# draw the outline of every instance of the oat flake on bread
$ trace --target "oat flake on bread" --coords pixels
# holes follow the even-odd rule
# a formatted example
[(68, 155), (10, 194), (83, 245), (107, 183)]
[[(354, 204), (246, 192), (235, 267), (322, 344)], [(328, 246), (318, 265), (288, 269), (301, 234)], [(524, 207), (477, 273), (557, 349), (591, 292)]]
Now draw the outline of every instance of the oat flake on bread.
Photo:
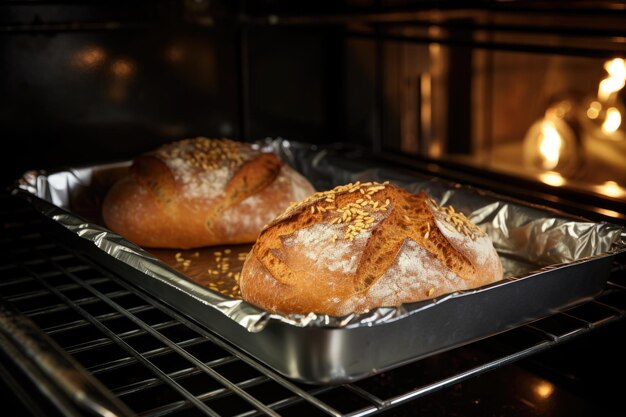
[(424, 192), (413, 194), (390, 183), (356, 182), (314, 194), (293, 204), (262, 231), (244, 264), (240, 280), (241, 293), (244, 300), (270, 312), (307, 314), (311, 312), (336, 316), (364, 312), (374, 308), (414, 302), (461, 290), (479, 287), (502, 279), (503, 269), (498, 255), (490, 239), (481, 229), (452, 207), (440, 207)]

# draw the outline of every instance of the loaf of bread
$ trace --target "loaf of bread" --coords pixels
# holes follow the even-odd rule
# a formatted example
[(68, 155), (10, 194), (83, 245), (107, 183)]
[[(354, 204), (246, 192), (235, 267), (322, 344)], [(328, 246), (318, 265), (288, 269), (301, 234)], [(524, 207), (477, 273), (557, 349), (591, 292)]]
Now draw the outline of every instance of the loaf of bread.
[(113, 185), (105, 197), (102, 207), (103, 221), (108, 228), (140, 246), (150, 248), (186, 249), (221, 244), (253, 243), (264, 226), (287, 208), (291, 202), (300, 200), (316, 192), (309, 181), (271, 153), (264, 153), (254, 149), (251, 145), (227, 139), (211, 139), (200, 137), (176, 141), (136, 157), (132, 162), (128, 175)]
[(239, 282), (243, 299), (269, 312), (305, 314), (311, 312), (336, 316), (365, 312), (376, 307), (391, 306), (428, 299), (459, 290), (474, 288), (502, 279), (503, 273), (502, 265), (491, 240), (481, 229), (452, 207), (440, 207), (424, 192), (413, 194), (389, 183), (360, 183), (356, 182), (314, 194), (287, 209), (262, 231), (245, 261)]

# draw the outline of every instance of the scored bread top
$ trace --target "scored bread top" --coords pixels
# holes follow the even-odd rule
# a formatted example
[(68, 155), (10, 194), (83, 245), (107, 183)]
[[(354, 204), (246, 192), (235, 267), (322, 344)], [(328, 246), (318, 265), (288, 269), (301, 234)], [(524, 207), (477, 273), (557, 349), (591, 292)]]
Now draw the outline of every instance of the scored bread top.
[(182, 194), (187, 197), (213, 198), (218, 196), (236, 171), (246, 162), (259, 155), (261, 153), (247, 144), (227, 139), (209, 139), (205, 137), (196, 137), (182, 140), (164, 145), (148, 154), (161, 159), (171, 171), (175, 180), (182, 185)]
[(279, 159), (275, 154), (258, 151), (248, 144), (227, 139), (212, 139), (198, 137), (173, 142), (135, 157), (128, 174), (110, 188), (103, 202), (102, 213), (104, 222), (109, 228), (141, 246), (165, 248), (189, 248), (220, 244), (252, 243), (264, 225), (289, 206), (289, 202), (309, 195), (315, 191), (312, 185), (301, 175)]
[(481, 229), (451, 207), (440, 207), (424, 193), (413, 194), (389, 183), (357, 182), (314, 194), (292, 206), (261, 232), (244, 266), (240, 283), (243, 298), (269, 311), (287, 313), (304, 313), (313, 312), (338, 315), (364, 311), (378, 306), (393, 306), (436, 296), (461, 289), (473, 288), (502, 278), (502, 267), (491, 241)]

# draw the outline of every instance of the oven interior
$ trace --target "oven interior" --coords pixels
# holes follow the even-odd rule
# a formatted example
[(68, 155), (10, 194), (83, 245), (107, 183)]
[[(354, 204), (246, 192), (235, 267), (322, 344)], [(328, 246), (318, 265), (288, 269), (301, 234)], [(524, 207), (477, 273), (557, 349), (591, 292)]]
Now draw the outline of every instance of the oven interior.
[[(2, 135), (16, 151), (5, 154), (1, 177), (7, 186), (31, 168), (42, 170), (123, 160), (163, 142), (197, 135), (253, 140), (281, 137), (323, 146), (338, 146), (408, 170), (474, 185), (599, 221), (626, 224), (626, 132), (623, 127), (626, 38), (626, 10), (620, 2), (456, 1), (363, 1), (323, 2), (170, 0), (153, 2), (14, 2), (1, 6), (2, 99), (0, 112)], [(335, 386), (305, 386), (282, 377), (198, 323), (126, 281), (123, 276), (93, 258), (77, 241), (20, 199), (2, 194), (0, 288), (2, 314), (0, 390), (17, 415), (140, 415), (328, 415), (339, 416), (392, 415), (619, 415), (620, 387), (607, 379), (608, 374), (620, 377), (625, 369), (623, 332), (626, 307), (626, 262), (618, 256), (605, 291), (597, 299), (524, 326), (352, 383)]]

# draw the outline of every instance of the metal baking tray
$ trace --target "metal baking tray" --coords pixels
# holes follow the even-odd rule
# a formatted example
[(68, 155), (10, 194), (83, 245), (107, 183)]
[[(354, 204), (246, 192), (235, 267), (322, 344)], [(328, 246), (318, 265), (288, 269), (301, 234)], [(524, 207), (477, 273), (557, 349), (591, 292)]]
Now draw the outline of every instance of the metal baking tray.
[(590, 300), (604, 289), (614, 256), (626, 249), (626, 229), (614, 224), (594, 222), (544, 207), (532, 205), (461, 184), (375, 166), (343, 148), (317, 146), (280, 139), (268, 139), (254, 145), (273, 152), (311, 180), (318, 190), (358, 180), (390, 181), (411, 191), (425, 190), (441, 204), (452, 204), (490, 235), (504, 265), (505, 277), (502, 281), (475, 289), (457, 292), (430, 300), (393, 307), (379, 308), (363, 314), (335, 317), (314, 314), (302, 315), (271, 314), (240, 300), (234, 279), (251, 245), (209, 247), (188, 251), (149, 250), (141, 248), (105, 228), (100, 217), (100, 205), (107, 188), (128, 169), (131, 161), (74, 168), (52, 172), (28, 171), (17, 182), (12, 192), (26, 199), (37, 209), (70, 232), (65, 235), (79, 243), (79, 247), (136, 285), (198, 321), (279, 373), (300, 382), (314, 384), (335, 384), (355, 381), (424, 357), (454, 348), (541, 318)]

